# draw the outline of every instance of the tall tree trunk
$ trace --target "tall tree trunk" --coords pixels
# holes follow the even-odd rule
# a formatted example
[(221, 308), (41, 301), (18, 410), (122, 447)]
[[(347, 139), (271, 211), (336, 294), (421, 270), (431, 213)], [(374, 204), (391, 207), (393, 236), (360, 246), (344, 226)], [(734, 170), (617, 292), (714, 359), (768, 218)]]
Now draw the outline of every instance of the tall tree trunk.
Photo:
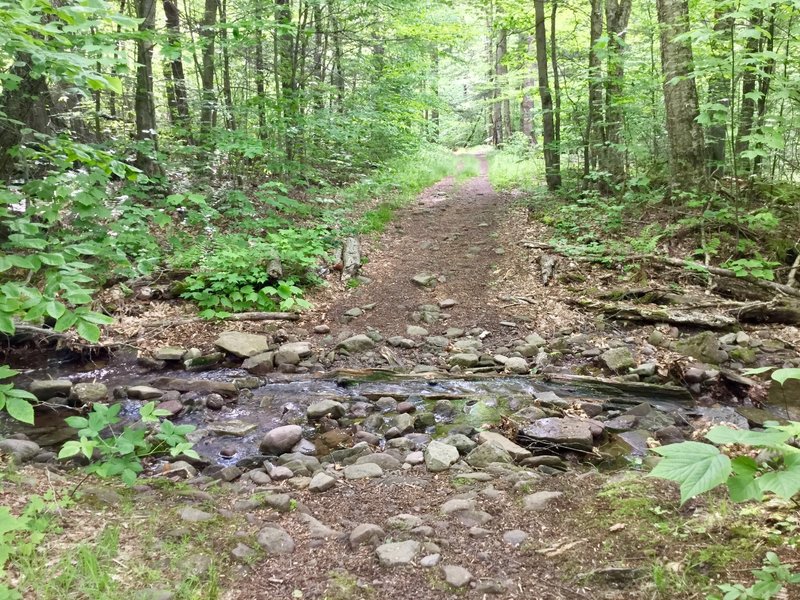
[(338, 15), (334, 12), (337, 8), (336, 4), (332, 2), (328, 5), (331, 16), (331, 20), (333, 51), (333, 64), (331, 74), (331, 83), (336, 92), (336, 100), (335, 105), (339, 111), (343, 111), (343, 105), (345, 90), (345, 78), (343, 70), (343, 56), (341, 27)]
[(548, 78), (547, 44), (544, 5), (544, 0), (534, 0), (535, 10), (535, 29), (537, 64), (540, 99), (542, 108), (544, 155), (546, 179), (548, 189), (552, 191), (556, 190), (561, 186), (560, 157), (556, 143), (553, 108), (553, 103)]
[(535, 85), (534, 76), (531, 63), (528, 59), (531, 53), (533, 45), (533, 37), (529, 35), (523, 39), (524, 48), (523, 53), (526, 58), (525, 63), (525, 75), (523, 80), (522, 99), (520, 107), (520, 129), (534, 146), (537, 142), (533, 124), (533, 118), (532, 118), (534, 106), (533, 97), (531, 92)]
[(439, 76), (440, 60), (438, 47), (434, 47), (432, 51), (432, 75), (430, 84), (432, 89), (434, 100), (433, 104), (431, 108), (430, 119), (431, 126), (430, 133), (430, 140), (438, 144), (440, 131), (440, 114), (438, 105), (439, 99)]
[(137, 0), (136, 5), (137, 18), (141, 19), (138, 29), (141, 35), (137, 41), (137, 59), (135, 101), (135, 122), (136, 128), (135, 137), (138, 142), (137, 147), (136, 166), (149, 176), (159, 176), (163, 174), (157, 159), (157, 131), (153, 84), (152, 60), (154, 43), (153, 38), (155, 24), (156, 0)]
[(555, 104), (554, 107), (554, 136), (555, 150), (560, 162), (561, 124), (561, 91), (557, 43), (556, 32), (557, 0), (552, 0), (551, 19), (550, 53), (553, 75), (553, 87)]
[[(706, 156), (709, 175), (713, 177), (719, 177), (724, 174), (726, 153), (727, 135), (727, 126), (729, 115), (731, 88), (731, 82), (729, 71), (724, 68), (720, 68), (710, 77), (708, 87), (710, 102), (721, 108), (711, 111), (711, 123), (706, 130)], [(715, 9), (714, 22), (715, 35), (711, 42), (711, 51), (714, 57), (722, 64), (729, 58), (727, 54), (727, 44), (720, 38), (727, 32), (727, 37), (733, 34), (732, 29), (734, 25), (733, 19), (725, 16), (728, 8), (720, 6)]]
[(174, 0), (163, 0), (163, 7), (165, 15), (169, 53), (172, 58), (169, 62), (173, 100), (176, 119), (176, 124), (185, 129), (188, 135), (190, 127), (190, 117), (186, 82), (182, 57), (182, 51), (180, 33), (180, 13)]
[[(767, 100), (773, 75), (775, 70), (776, 62), (774, 54), (774, 42), (776, 23), (776, 10), (774, 6), (770, 9), (769, 22), (766, 43), (767, 64), (763, 68), (759, 81), (759, 95), (756, 108), (756, 124), (758, 128), (763, 128), (766, 114)], [(753, 173), (758, 173), (763, 157), (759, 155), (754, 158), (753, 165)]]
[(322, 89), (325, 82), (325, 66), (324, 62), (326, 51), (326, 34), (323, 19), (323, 11), (321, 3), (315, 3), (312, 12), (312, 16), (314, 23), (314, 41), (312, 73), (315, 81), (314, 96), (314, 104), (315, 108), (320, 109), (324, 106), (324, 97)]
[(265, 84), (265, 70), (263, 52), (263, 41), (260, 26), (256, 34), (255, 63), (255, 76), (257, 99), (258, 125), (259, 137), (263, 139), (266, 135), (266, 100), (265, 95), (266, 91)]
[[(739, 121), (735, 147), (740, 165), (752, 165), (751, 161), (741, 155), (749, 149), (749, 137), (753, 130), (754, 118), (756, 107), (756, 100), (754, 96), (757, 84), (757, 55), (761, 51), (762, 37), (750, 36), (746, 44), (745, 60), (751, 61), (742, 76), (742, 82)], [(763, 24), (763, 11), (759, 9), (754, 11), (750, 24), (751, 29), (759, 30)]]
[(223, 64), (223, 95), (226, 111), (225, 119), (227, 129), (232, 131), (236, 129), (236, 122), (234, 112), (234, 106), (232, 96), (232, 91), (230, 69), (230, 61), (228, 45), (227, 22), (227, 4), (226, 0), (222, 0), (218, 2), (220, 21), (222, 25), (220, 32)]
[(586, 125), (584, 133), (584, 177), (587, 183), (590, 172), (597, 167), (597, 147), (600, 137), (597, 133), (597, 123), (603, 121), (602, 110), (602, 85), (601, 62), (598, 52), (598, 43), (603, 31), (603, 7), (602, 0), (591, 0), (590, 29), (588, 82), (588, 104)]
[(508, 39), (508, 31), (504, 28), (499, 31), (497, 65), (498, 85), (501, 96), (501, 117), (502, 121), (501, 136), (501, 142), (509, 141), (512, 133), (512, 128), (510, 104), (510, 100), (508, 96), (508, 68), (505, 63), (505, 57), (507, 53)]
[(631, 0), (606, 0), (606, 28), (608, 36), (606, 94), (605, 147), (603, 153), (603, 169), (611, 175), (608, 182), (611, 189), (621, 184), (625, 178), (625, 152), (623, 148), (622, 132), (624, 123), (624, 112), (621, 105), (623, 96), (624, 78), (624, 66), (623, 55), (626, 33), (631, 10)]
[(214, 85), (215, 63), (215, 48), (216, 28), (217, 0), (205, 0), (204, 7), (204, 15), (200, 31), (200, 35), (203, 42), (202, 47), (202, 60), (201, 79), (202, 93), (201, 128), (206, 133), (215, 125), (217, 109), (216, 104), (216, 94)]
[(689, 30), (688, 0), (657, 0), (658, 17), (661, 28), (660, 34), (664, 100), (665, 104), (667, 133), (670, 144), (670, 165), (674, 186), (695, 185), (704, 176), (704, 150), (703, 133), (697, 120), (699, 113), (699, 105), (695, 80), (692, 76), (693, 58), (691, 43), (685, 36)]
[(276, 73), (277, 79), (280, 83), (280, 93), (279, 98), (282, 120), (284, 150), (287, 160), (291, 161), (294, 157), (294, 141), (291, 132), (296, 122), (296, 95), (294, 75), (295, 71), (293, 50), (294, 44), (294, 37), (292, 29), (292, 11), (291, 0), (275, 0), (275, 19), (276, 23), (275, 40), (277, 51), (276, 60), (277, 58)]

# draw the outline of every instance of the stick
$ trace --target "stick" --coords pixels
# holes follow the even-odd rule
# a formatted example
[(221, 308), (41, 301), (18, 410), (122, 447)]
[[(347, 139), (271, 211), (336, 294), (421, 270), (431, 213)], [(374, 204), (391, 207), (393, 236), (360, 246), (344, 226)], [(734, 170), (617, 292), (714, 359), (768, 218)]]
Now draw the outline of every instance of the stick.
[[(295, 321), (300, 319), (299, 314), (287, 312), (245, 312), (230, 315), (216, 320), (227, 321), (251, 321), (280, 320)], [(201, 317), (191, 317), (189, 318), (173, 319), (146, 323), (141, 326), (145, 328), (170, 327), (206, 321), (208, 320)]]

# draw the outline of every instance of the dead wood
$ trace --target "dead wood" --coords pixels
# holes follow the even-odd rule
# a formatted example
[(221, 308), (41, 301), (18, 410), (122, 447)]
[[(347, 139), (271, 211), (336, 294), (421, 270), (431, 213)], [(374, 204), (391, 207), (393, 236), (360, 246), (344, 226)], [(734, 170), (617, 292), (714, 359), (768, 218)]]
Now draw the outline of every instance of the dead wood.
[(557, 256), (550, 254), (541, 254), (539, 261), (540, 263), (541, 277), (543, 285), (547, 286), (552, 279), (554, 275), (557, 263)]
[[(282, 312), (244, 312), (223, 317), (217, 320), (228, 321), (254, 321), (277, 320), (282, 320), (295, 321), (300, 319), (298, 313)], [(150, 322), (142, 324), (142, 328), (149, 328), (170, 327), (206, 321), (208, 320), (201, 317), (189, 317), (187, 318), (181, 318)]]
[(342, 279), (345, 280), (356, 276), (361, 266), (361, 259), (360, 244), (357, 237), (351, 237), (344, 240), (342, 251)]
[(736, 323), (736, 319), (730, 316), (687, 311), (669, 310), (661, 308), (650, 308), (621, 303), (605, 302), (583, 298), (565, 300), (568, 304), (599, 312), (613, 319), (657, 323), (668, 323), (676, 325), (689, 325), (713, 329), (729, 327)]
[(740, 322), (751, 323), (775, 323), (795, 325), (800, 324), (800, 303), (787, 300), (777, 300), (769, 302), (756, 302), (742, 305), (742, 306), (728, 310), (728, 313), (737, 318)]
[(593, 391), (615, 396), (624, 395), (640, 396), (637, 398), (614, 398), (614, 402), (630, 402), (635, 403), (651, 400), (660, 400), (680, 403), (693, 404), (694, 400), (688, 390), (681, 387), (638, 382), (622, 381), (586, 376), (561, 373), (549, 374), (544, 377), (547, 381), (566, 384), (575, 384), (576, 386), (588, 388)]

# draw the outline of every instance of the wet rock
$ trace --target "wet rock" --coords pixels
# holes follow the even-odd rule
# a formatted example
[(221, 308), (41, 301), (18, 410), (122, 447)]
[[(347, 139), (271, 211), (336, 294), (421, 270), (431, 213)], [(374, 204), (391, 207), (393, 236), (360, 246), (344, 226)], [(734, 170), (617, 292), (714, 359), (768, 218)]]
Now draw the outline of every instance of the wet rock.
[(526, 449), (513, 442), (501, 434), (491, 431), (481, 431), (476, 438), (477, 444), (491, 443), (503, 449), (516, 461), (520, 461), (531, 456), (532, 453)]
[(683, 442), (685, 439), (684, 435), (680, 428), (672, 425), (660, 429), (655, 432), (655, 437), (662, 445), (666, 445)]
[(154, 387), (142, 385), (135, 386), (127, 387), (127, 394), (128, 398), (142, 400), (158, 399), (162, 397), (164, 393), (162, 390)]
[(302, 436), (302, 428), (297, 425), (287, 425), (278, 427), (266, 433), (260, 445), (260, 450), (265, 453), (278, 454), (282, 454), (289, 451), (293, 446), (299, 442)]
[(635, 362), (631, 351), (626, 347), (618, 347), (606, 351), (600, 356), (600, 360), (604, 367), (615, 373), (620, 373), (635, 366)]
[(414, 416), (407, 413), (396, 415), (389, 420), (389, 427), (396, 428), (399, 436), (410, 432), (414, 430)]
[(326, 399), (314, 403), (309, 406), (306, 411), (307, 417), (311, 420), (317, 420), (327, 416), (336, 419), (343, 417), (346, 413), (346, 407), (341, 403), (330, 399)]
[(212, 514), (190, 506), (188, 507), (184, 507), (179, 513), (180, 518), (185, 521), (193, 523), (208, 521), (216, 517)]
[(229, 353), (240, 358), (249, 358), (263, 353), (267, 351), (269, 345), (266, 336), (234, 331), (228, 331), (221, 334), (214, 343), (216, 346)]
[(412, 413), (417, 410), (415, 405), (410, 402), (405, 401), (397, 404), (395, 411), (400, 414), (408, 413)]
[(264, 352), (251, 357), (247, 359), (243, 362), (242, 367), (254, 375), (265, 375), (274, 371), (274, 352)]
[(365, 464), (354, 464), (346, 466), (344, 470), (344, 477), (348, 480), (356, 480), (382, 477), (384, 473), (382, 468), (378, 465), (374, 463), (369, 463)]
[(183, 359), (186, 349), (181, 347), (171, 346), (161, 347), (154, 352), (153, 356), (156, 360), (171, 361), (179, 361)]
[(312, 477), (308, 487), (308, 490), (313, 493), (319, 493), (324, 492), (332, 488), (336, 485), (336, 479), (330, 475), (322, 471), (320, 471)]
[(612, 433), (619, 433), (634, 430), (637, 425), (639, 417), (632, 415), (622, 415), (604, 423), (606, 430)]
[(68, 397), (78, 405), (85, 405), (108, 400), (108, 390), (107, 386), (101, 383), (80, 383), (73, 385)]
[(514, 463), (513, 459), (509, 453), (502, 447), (491, 442), (487, 442), (480, 445), (469, 453), (464, 460), (471, 466), (477, 468), (484, 468), (493, 463)]
[(377, 547), (376, 550), (380, 565), (384, 567), (396, 567), (410, 564), (418, 554), (421, 548), (421, 543), (413, 540), (408, 541), (387, 543)]
[(467, 454), (477, 447), (478, 444), (465, 435), (457, 433), (451, 434), (442, 440), (442, 443), (456, 447), (460, 454), (465, 455)]
[(540, 511), (546, 509), (554, 501), (562, 496), (563, 492), (544, 491), (540, 491), (524, 496), (523, 499), (523, 509), (526, 511)]
[(258, 543), (269, 556), (293, 554), (295, 547), (294, 541), (286, 531), (277, 525), (268, 525), (259, 532), (257, 538)]
[(16, 464), (21, 464), (32, 460), (40, 451), (40, 446), (36, 443), (32, 441), (8, 438), (0, 441), (0, 454), (10, 455)]
[(220, 352), (215, 352), (210, 354), (189, 358), (184, 361), (184, 367), (187, 371), (194, 372), (198, 372), (212, 369), (222, 362), (226, 356)]
[(637, 430), (619, 433), (617, 437), (629, 447), (628, 455), (643, 457), (647, 455), (649, 451), (648, 441), (652, 435), (648, 430), (638, 429)]
[(467, 586), (473, 579), (472, 574), (464, 567), (453, 565), (444, 565), (442, 568), (442, 572), (446, 583), (456, 588), (461, 588)]
[(526, 374), (530, 371), (530, 367), (525, 359), (520, 357), (511, 357), (506, 360), (504, 365), (505, 367), (505, 371), (512, 374)]
[(357, 465), (372, 463), (380, 466), (383, 471), (390, 471), (399, 469), (402, 467), (402, 463), (398, 459), (387, 453), (376, 453), (358, 458), (355, 463)]
[(459, 460), (459, 452), (456, 447), (437, 441), (431, 441), (428, 445), (424, 452), (424, 458), (427, 469), (432, 472), (437, 472), (444, 471), (450, 468), (453, 464)]
[(29, 392), (33, 394), (39, 401), (46, 401), (56, 397), (69, 397), (73, 385), (71, 381), (64, 379), (57, 379), (53, 380), (35, 380), (30, 383)]
[(450, 366), (455, 366), (467, 368), (478, 366), (479, 361), (479, 356), (471, 353), (459, 353), (448, 357), (447, 361)]
[(375, 342), (369, 337), (363, 334), (359, 334), (348, 338), (344, 340), (337, 345), (337, 348), (344, 350), (350, 353), (358, 353), (367, 351), (373, 349), (375, 346)]
[(593, 446), (593, 434), (591, 422), (573, 418), (562, 418), (552, 417), (539, 420), (523, 428), (518, 435), (518, 441), (525, 443), (540, 443), (549, 447), (555, 446), (560, 448), (591, 451)]
[(167, 411), (167, 417), (174, 417), (178, 415), (184, 408), (182, 403), (178, 400), (167, 400), (159, 403), (156, 408), (159, 410)]
[(224, 398), (218, 394), (209, 394), (205, 397), (204, 402), (206, 407), (212, 410), (221, 410), (226, 403)]
[(679, 340), (675, 344), (675, 350), (679, 353), (696, 359), (709, 364), (717, 365), (728, 360), (728, 353), (721, 349), (719, 340), (713, 332), (705, 331), (693, 336)]
[(451, 420), (455, 417), (456, 411), (455, 405), (449, 400), (445, 399), (441, 399), (435, 402), (433, 409), (433, 414), (444, 420)]
[(378, 544), (387, 536), (382, 528), (374, 524), (366, 523), (356, 526), (349, 535), (349, 545), (353, 548), (363, 544)]

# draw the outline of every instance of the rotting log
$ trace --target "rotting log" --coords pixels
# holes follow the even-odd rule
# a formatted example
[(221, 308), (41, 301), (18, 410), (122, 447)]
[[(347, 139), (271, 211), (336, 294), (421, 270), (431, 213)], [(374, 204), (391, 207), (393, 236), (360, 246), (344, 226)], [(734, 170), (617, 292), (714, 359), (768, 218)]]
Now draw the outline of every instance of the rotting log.
[(342, 279), (345, 280), (356, 276), (361, 266), (361, 258), (360, 243), (357, 237), (350, 237), (344, 240), (342, 248)]
[(557, 256), (550, 254), (542, 254), (539, 259), (542, 284), (546, 287), (554, 276), (557, 263)]
[(800, 303), (786, 300), (776, 300), (769, 302), (757, 302), (745, 304), (740, 307), (729, 309), (727, 312), (741, 322), (748, 323), (776, 323), (794, 325), (800, 324)]
[[(666, 401), (685, 404), (693, 404), (694, 400), (689, 391), (682, 387), (654, 384), (641, 382), (623, 381), (579, 375), (558, 373), (545, 375), (543, 380), (561, 384), (571, 384), (581, 387), (589, 388), (613, 396), (637, 396), (644, 401), (648, 399)], [(616, 402), (621, 399), (615, 398)]]
[[(224, 321), (254, 321), (277, 320), (295, 321), (300, 319), (299, 314), (288, 312), (244, 312), (230, 315), (217, 319)], [(142, 328), (148, 328), (170, 327), (201, 322), (207, 322), (208, 320), (201, 317), (190, 317), (186, 318), (169, 319), (160, 321), (150, 322), (142, 324)]]
[(675, 325), (687, 325), (715, 329), (719, 329), (736, 325), (737, 319), (731, 316), (716, 314), (708, 314), (688, 311), (668, 310), (661, 308), (650, 308), (621, 303), (605, 302), (583, 298), (566, 300), (569, 304), (604, 314), (612, 319), (656, 323), (667, 323)]

